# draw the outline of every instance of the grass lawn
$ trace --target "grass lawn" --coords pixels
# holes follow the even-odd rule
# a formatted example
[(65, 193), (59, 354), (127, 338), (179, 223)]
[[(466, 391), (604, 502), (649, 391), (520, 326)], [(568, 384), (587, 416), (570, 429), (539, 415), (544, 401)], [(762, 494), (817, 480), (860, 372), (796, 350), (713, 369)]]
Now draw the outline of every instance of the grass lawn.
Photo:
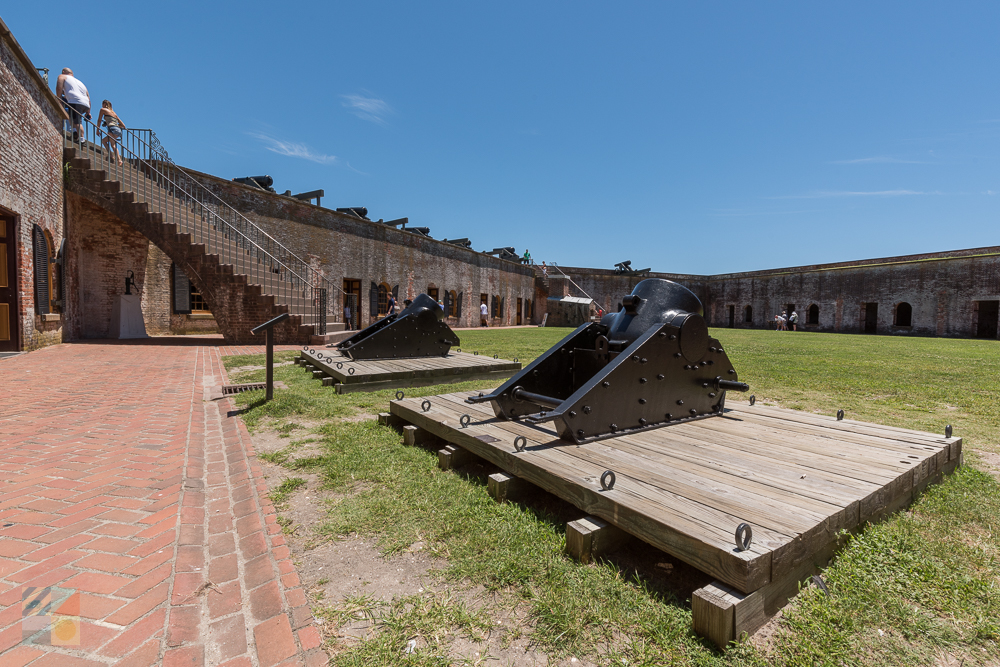
[[(398, 553), (419, 540), (439, 559), (440, 577), (496, 593), (496, 605), (527, 610), (522, 626), (499, 625), (490, 609), (430, 590), (383, 604), (363, 597), (314, 604), (315, 614), (336, 621), (363, 615), (376, 620), (378, 631), (364, 641), (334, 647), (337, 665), (397, 665), (408, 640), (419, 635), (426, 646), (404, 659), (409, 665), (451, 665), (447, 652), (454, 637), (511, 639), (524, 632), (551, 657), (576, 656), (601, 665), (956, 665), (1000, 665), (1000, 484), (986, 470), (986, 457), (1000, 452), (1000, 346), (998, 342), (734, 330), (713, 330), (759, 401), (828, 414), (844, 409), (850, 418), (941, 432), (948, 423), (963, 440), (967, 466), (923, 495), (910, 509), (853, 537), (824, 574), (830, 595), (808, 587), (785, 610), (777, 633), (764, 644), (745, 643), (720, 653), (690, 632), (690, 600), (647, 576), (609, 562), (583, 566), (562, 555), (566, 519), (545, 503), (497, 504), (488, 497), (482, 478), (439, 471), (433, 451), (401, 446), (398, 432), (357, 416), (385, 411), (393, 391), (338, 396), (295, 366), (277, 367), (275, 377), (289, 386), (264, 405), (261, 392), (238, 395), (250, 431), (269, 429), (288, 435), (288, 448), (268, 457), (273, 462), (318, 475), (333, 498), (320, 525), (310, 527), (314, 540), (359, 535), (375, 541), (386, 554)], [(567, 329), (461, 331), (462, 349), (529, 361), (567, 334)], [(407, 389), (408, 397), (492, 386), (489, 382)], [(304, 485), (292, 478), (273, 491), (277, 505)], [(320, 454), (302, 459), (293, 455), (302, 442), (320, 440)], [(262, 364), (263, 357), (225, 357), (227, 369)], [(263, 380), (263, 371), (249, 371), (230, 378), (238, 382)], [(289, 361), (296, 353), (278, 353), (278, 361)]]

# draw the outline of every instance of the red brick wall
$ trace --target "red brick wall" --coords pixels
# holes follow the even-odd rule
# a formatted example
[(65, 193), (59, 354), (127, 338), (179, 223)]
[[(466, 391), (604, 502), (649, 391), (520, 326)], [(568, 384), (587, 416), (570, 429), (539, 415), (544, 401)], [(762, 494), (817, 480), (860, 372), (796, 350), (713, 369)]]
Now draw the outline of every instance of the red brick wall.
[[(82, 197), (66, 191), (67, 216), (70, 221), (67, 239), (67, 303), (68, 339), (108, 337), (112, 310), (116, 297), (124, 293), (127, 271), (134, 271), (136, 286), (143, 292), (146, 285), (146, 270), (150, 244), (147, 238), (116, 217)], [(144, 318), (149, 321), (146, 305), (147, 295), (143, 294)], [(154, 300), (161, 309), (163, 305)]]
[(442, 301), (446, 290), (464, 293), (461, 319), (448, 318), (451, 326), (477, 326), (480, 294), (498, 295), (505, 299), (504, 317), (494, 319), (493, 324), (509, 325), (516, 322), (516, 299), (534, 299), (534, 275), (529, 267), (376, 223), (362, 220), (303, 202), (299, 202), (197, 172), (190, 172), (205, 185), (325, 276), (333, 285), (330, 310), (333, 320), (342, 321), (343, 301), (339, 290), (345, 278), (361, 280), (362, 325), (373, 321), (369, 305), (369, 289), (372, 282), (399, 286), (399, 301), (426, 292), (429, 285), (437, 286)]
[(0, 208), (16, 218), (15, 232), (18, 245), (18, 303), (20, 348), (28, 350), (59, 342), (63, 339), (63, 321), (59, 316), (43, 318), (35, 312), (32, 230), (34, 223), (50, 232), (57, 252), (63, 237), (63, 207), (61, 113), (44, 90), (44, 84), (14, 40), (9, 35), (0, 37), (0, 164)]

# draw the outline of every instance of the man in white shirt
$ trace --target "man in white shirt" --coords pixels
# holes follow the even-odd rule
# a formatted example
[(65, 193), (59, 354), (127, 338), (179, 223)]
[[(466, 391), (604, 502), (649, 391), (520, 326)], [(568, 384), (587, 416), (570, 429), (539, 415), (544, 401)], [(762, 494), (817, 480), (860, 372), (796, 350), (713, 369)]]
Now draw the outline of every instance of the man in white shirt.
[(89, 120), (91, 104), (88, 90), (80, 80), (74, 77), (71, 68), (63, 68), (61, 75), (57, 78), (56, 93), (57, 97), (66, 101), (74, 129), (74, 142), (80, 141), (80, 137), (83, 136), (82, 117), (86, 116)]
[(488, 327), (488, 309), (487, 304), (481, 303), (480, 309), (481, 317), (481, 327)]

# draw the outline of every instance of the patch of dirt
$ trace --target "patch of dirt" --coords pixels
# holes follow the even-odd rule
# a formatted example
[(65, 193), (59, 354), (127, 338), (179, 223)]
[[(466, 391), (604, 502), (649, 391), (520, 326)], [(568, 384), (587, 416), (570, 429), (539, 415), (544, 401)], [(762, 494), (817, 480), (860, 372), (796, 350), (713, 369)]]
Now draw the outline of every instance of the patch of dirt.
[(986, 470), (1000, 481), (1000, 454), (989, 452), (982, 450), (977, 450), (976, 453), (980, 462)]
[[(245, 366), (232, 368), (227, 370), (227, 374), (230, 376), (240, 373), (262, 370), (266, 370), (266, 366), (259, 365), (252, 365), (250, 366)], [(294, 365), (294, 361), (289, 361), (287, 362), (274, 363), (273, 367)]]

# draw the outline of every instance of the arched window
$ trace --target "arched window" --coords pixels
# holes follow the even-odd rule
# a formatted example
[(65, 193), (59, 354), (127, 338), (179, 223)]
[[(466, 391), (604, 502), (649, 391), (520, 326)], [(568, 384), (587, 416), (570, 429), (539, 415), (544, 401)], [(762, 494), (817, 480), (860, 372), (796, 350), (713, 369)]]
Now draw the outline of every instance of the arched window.
[(452, 290), (449, 294), (450, 294), (450, 301), (448, 311), (448, 315), (452, 317), (457, 317), (458, 315), (457, 308), (458, 310), (458, 299), (456, 291)]
[(907, 327), (912, 326), (912, 306), (906, 302), (901, 302), (896, 306), (895, 313), (895, 326)]
[(751, 305), (747, 305), (744, 310), (744, 322), (748, 324), (752, 324), (753, 320), (753, 310)]
[(377, 289), (377, 315), (380, 317), (385, 316), (388, 310), (388, 295), (390, 291), (389, 287), (385, 284), (380, 284)]
[(429, 296), (436, 301), (439, 301), (439, 290), (433, 283), (428, 286), (427, 291), (428, 296)]
[(807, 315), (806, 324), (817, 325), (819, 324), (819, 307), (815, 304), (811, 304), (807, 310)]

